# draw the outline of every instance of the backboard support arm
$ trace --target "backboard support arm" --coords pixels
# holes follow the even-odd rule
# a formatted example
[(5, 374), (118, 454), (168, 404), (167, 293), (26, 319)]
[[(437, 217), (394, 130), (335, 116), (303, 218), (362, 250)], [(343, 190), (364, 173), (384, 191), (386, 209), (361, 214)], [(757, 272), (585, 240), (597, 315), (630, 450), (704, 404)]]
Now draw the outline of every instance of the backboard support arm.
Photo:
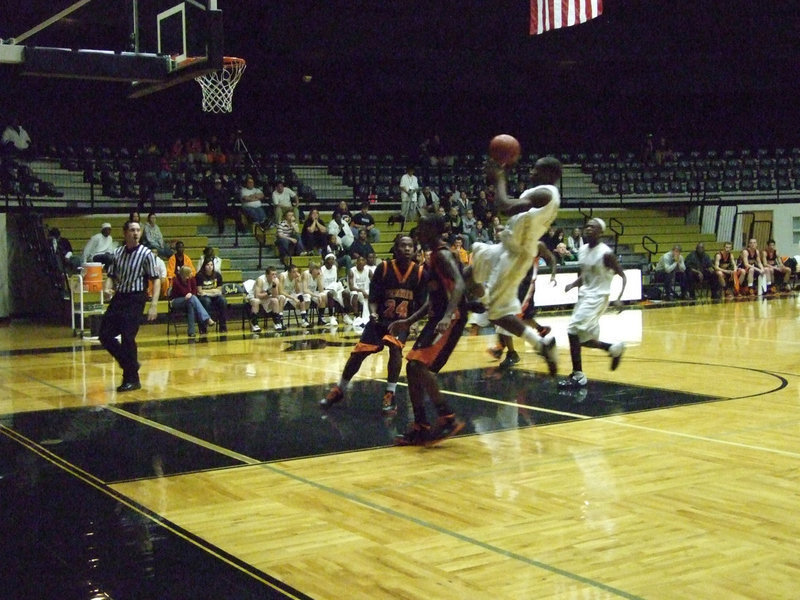
[(13, 39), (14, 43), (18, 44), (46, 28), (92, 1), (93, 0), (78, 0), (78, 1), (39, 24)]

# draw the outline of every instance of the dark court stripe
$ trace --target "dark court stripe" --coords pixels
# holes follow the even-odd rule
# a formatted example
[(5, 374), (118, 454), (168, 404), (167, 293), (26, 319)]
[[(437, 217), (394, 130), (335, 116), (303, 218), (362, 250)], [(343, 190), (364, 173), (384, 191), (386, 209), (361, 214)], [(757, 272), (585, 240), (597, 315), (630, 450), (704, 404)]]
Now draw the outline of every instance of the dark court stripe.
[(128, 509), (136, 512), (149, 519), (170, 533), (190, 543), (215, 558), (280, 594), (284, 598), (295, 600), (311, 600), (311, 598), (281, 581), (259, 570), (200, 537), (168, 520), (110, 487), (105, 482), (65, 460), (24, 436), (4, 425), (0, 425), (0, 433), (17, 443), (86, 485), (122, 504)]

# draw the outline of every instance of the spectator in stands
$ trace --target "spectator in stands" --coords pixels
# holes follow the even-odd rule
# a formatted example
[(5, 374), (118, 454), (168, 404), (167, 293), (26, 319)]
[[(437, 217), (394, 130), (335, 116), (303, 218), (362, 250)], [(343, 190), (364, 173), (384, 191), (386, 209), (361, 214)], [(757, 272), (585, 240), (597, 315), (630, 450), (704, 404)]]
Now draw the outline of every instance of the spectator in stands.
[(447, 218), (449, 225), (449, 233), (452, 235), (457, 235), (463, 233), (463, 223), (462, 218), (457, 206), (451, 206), (450, 210), (447, 216)]
[(719, 283), (719, 289), (724, 291), (727, 296), (738, 296), (741, 282), (740, 275), (737, 271), (736, 262), (732, 254), (732, 242), (724, 242), (723, 249), (715, 254), (714, 263), (714, 267)]
[(168, 243), (165, 242), (162, 232), (156, 221), (156, 214), (152, 212), (148, 214), (147, 221), (143, 226), (143, 235), (144, 239), (142, 243), (148, 247), (157, 249), (160, 257), (168, 259), (172, 256), (173, 252)]
[(369, 252), (366, 257), (366, 268), (369, 269), (371, 274), (374, 274), (375, 270), (378, 265), (377, 260), (377, 256), (375, 252)]
[(417, 203), (420, 186), (418, 179), (415, 174), (415, 168), (412, 164), (407, 166), (406, 173), (400, 178), (399, 187), (401, 195), (401, 209), (399, 217), (390, 218), (389, 224), (393, 224), (394, 220), (399, 220), (401, 223), (401, 231), (406, 220), (415, 220), (418, 213), (418, 207)]
[(62, 237), (59, 229), (54, 227), (49, 230), (49, 242), (61, 271), (67, 273), (74, 273), (81, 267), (82, 261), (80, 257), (74, 254), (70, 241), (66, 238)]
[(216, 253), (216, 249), (210, 246), (208, 246), (203, 248), (202, 255), (197, 263), (203, 265), (207, 261), (213, 262), (214, 270), (220, 274), (222, 270), (222, 260)]
[(207, 157), (203, 151), (204, 147), (202, 140), (199, 136), (195, 136), (186, 141), (185, 147), (186, 155), (189, 162), (198, 162), (203, 163), (207, 161)]
[(141, 226), (141, 222), (140, 213), (136, 210), (134, 210), (129, 213), (129, 217), (128, 221), (131, 222), (135, 222), (140, 224)]
[(418, 202), (420, 213), (424, 212), (427, 215), (431, 215), (435, 214), (440, 202), (438, 194), (428, 186), (425, 186), (422, 190), (421, 195), (418, 199)]
[(448, 214), (451, 207), (455, 206), (460, 196), (460, 190), (457, 186), (455, 190), (447, 190), (446, 195), (447, 200), (445, 208)]
[(334, 212), (333, 218), (329, 223), (327, 229), (328, 236), (335, 235), (345, 250), (348, 250), (354, 241), (354, 235), (350, 226), (343, 218), (342, 214)]
[(227, 157), (227, 165), (234, 166), (240, 165), (244, 157), (243, 150), (245, 150), (241, 138), (241, 131), (231, 131), (229, 134), (228, 139), (223, 149), (226, 153)]
[(545, 244), (552, 253), (559, 242), (556, 231), (556, 227), (553, 225), (551, 225), (547, 232), (541, 239)]
[(254, 223), (264, 229), (268, 228), (268, 218), (262, 204), (265, 197), (262, 189), (255, 186), (255, 179), (250, 175), (245, 176), (245, 184), (240, 190), (241, 208), (243, 213)]
[(286, 298), (286, 303), (292, 306), (299, 314), (301, 326), (305, 327), (309, 327), (308, 316), (308, 310), (310, 305), (311, 297), (310, 292), (304, 292), (304, 283), (300, 272), (297, 266), (292, 264), (287, 270), (280, 274), (279, 279), (279, 294)]
[(656, 164), (661, 165), (667, 162), (674, 161), (675, 159), (675, 154), (665, 136), (661, 136), (655, 149), (654, 156)]
[(767, 248), (763, 250), (761, 258), (766, 279), (768, 293), (773, 293), (778, 285), (781, 291), (789, 291), (789, 282), (792, 273), (792, 269), (785, 265), (776, 248), (776, 243), (774, 239), (770, 239), (767, 243)]
[(474, 242), (488, 243), (492, 243), (492, 239), (488, 230), (484, 226), (483, 220), (477, 220), (474, 228), (470, 237), (471, 246)]
[(641, 158), (642, 162), (647, 163), (655, 161), (655, 143), (653, 133), (646, 134), (645, 140), (643, 146)]
[(469, 208), (463, 216), (462, 214), (462, 231), (464, 248), (469, 250), (471, 246), (471, 241), (477, 221), (474, 215), (473, 209)]
[(227, 302), (222, 289), (223, 280), (222, 276), (215, 266), (213, 258), (204, 260), (201, 267), (196, 276), (197, 294), (201, 302), (207, 313), (212, 314), (212, 308), (215, 315), (216, 315), (220, 333), (227, 332)]
[(491, 218), (491, 227), (490, 234), (492, 238), (492, 243), (498, 243), (500, 240), (500, 234), (505, 227), (501, 224), (499, 216), (495, 215)]
[(462, 190), (458, 194), (454, 202), (451, 203), (451, 208), (456, 207), (460, 216), (465, 216), (468, 210), (472, 208), (472, 203), (468, 196), (466, 191)]
[(573, 255), (567, 247), (564, 242), (560, 242), (552, 252), (556, 260), (559, 265), (563, 265), (567, 262), (572, 262), (577, 260), (577, 255)]
[(380, 232), (375, 225), (375, 219), (369, 212), (369, 203), (365, 202), (361, 204), (361, 210), (353, 215), (352, 215), (350, 223), (352, 229), (354, 229), (356, 233), (362, 230), (366, 231), (369, 242), (374, 243), (378, 242), (380, 239)]
[(578, 257), (578, 251), (584, 243), (582, 235), (582, 231), (580, 227), (576, 227), (572, 229), (572, 233), (566, 240), (566, 246), (573, 256)]
[(186, 266), (190, 268), (192, 277), (196, 276), (196, 270), (189, 256), (185, 255), (184, 250), (185, 247), (183, 242), (179, 240), (175, 245), (175, 253), (167, 260), (167, 276), (169, 285), (172, 285), (177, 273), (178, 269), (183, 266)]
[(312, 261), (309, 266), (301, 275), (301, 285), (302, 293), (310, 298), (310, 305), (317, 307), (317, 325), (325, 325), (326, 323), (323, 317), (324, 311), (327, 306), (327, 294), (322, 283), (320, 265)]
[(317, 253), (321, 252), (327, 244), (328, 240), (328, 236), (326, 224), (320, 217), (318, 209), (312, 209), (303, 224), (301, 235), (301, 239), (304, 247), (309, 251)]
[(177, 276), (172, 280), (170, 291), (170, 303), (173, 310), (185, 310), (187, 314), (188, 328), (187, 333), (190, 338), (195, 337), (195, 323), (198, 323), (200, 334), (206, 334), (208, 326), (216, 325), (198, 298), (198, 290), (196, 281), (193, 275), (193, 270), (187, 266), (181, 266), (177, 272)]
[(170, 149), (168, 157), (171, 161), (180, 162), (185, 158), (185, 148), (182, 140), (179, 136), (173, 143)]
[(111, 236), (111, 224), (107, 222), (101, 225), (101, 229), (99, 233), (93, 235), (85, 246), (83, 254), (83, 262), (99, 262), (108, 267), (111, 263), (113, 259), (113, 251), (116, 246)]
[(439, 135), (435, 133), (428, 146), (429, 157), (432, 166), (445, 165), (452, 165), (453, 157), (447, 155), (444, 145)]
[(683, 299), (688, 299), (688, 293), (685, 282), (685, 276), (686, 268), (684, 259), (681, 253), (682, 250), (680, 245), (675, 245), (670, 251), (661, 256), (655, 268), (655, 277), (656, 281), (663, 284), (665, 293), (664, 296), (667, 300), (676, 298), (674, 288), (675, 282), (680, 285)]
[(299, 228), (295, 220), (295, 214), (291, 211), (286, 211), (284, 218), (279, 224), (277, 228), (276, 244), (281, 262), (288, 268), (292, 262), (291, 257), (306, 253), (302, 242)]
[(268, 317), (272, 318), (275, 331), (283, 331), (282, 313), (287, 299), (279, 293), (279, 277), (273, 266), (266, 267), (265, 274), (258, 277), (255, 283), (252, 296), (249, 300), (251, 307), (251, 331), (256, 333), (261, 331), (258, 321), (258, 315), (262, 305)]
[(363, 317), (359, 324), (363, 326), (369, 321), (369, 309), (368, 302), (371, 276), (371, 272), (366, 266), (366, 256), (359, 256), (356, 260), (355, 265), (348, 272), (348, 285), (350, 293), (350, 297), (351, 309), (354, 316), (359, 317), (360, 314)]
[(326, 256), (330, 254), (334, 255), (338, 266), (343, 267), (348, 270), (352, 267), (352, 258), (342, 245), (340, 239), (334, 235), (330, 235), (328, 243), (324, 249), (322, 255)]
[(462, 266), (468, 265), (470, 260), (470, 256), (468, 252), (464, 247), (464, 238), (463, 234), (458, 234), (453, 237), (450, 248), (453, 253)]
[(487, 196), (486, 190), (481, 189), (478, 193), (477, 197), (472, 207), (477, 220), (481, 220), (485, 224), (490, 222), (491, 213), (493, 213), (493, 207), (490, 203)]
[(299, 204), (298, 194), (288, 186), (287, 188), (282, 180), (277, 180), (275, 188), (272, 193), (272, 202), (274, 213), (274, 223), (280, 224), (286, 212), (293, 212), (296, 223), (300, 221)]
[(32, 141), (28, 133), (19, 123), (18, 119), (15, 117), (9, 125), (5, 129), (2, 136), (3, 153), (18, 156), (24, 158), (31, 154), (32, 150), (31, 147)]
[(336, 257), (332, 253), (325, 256), (324, 263), (320, 269), (322, 284), (328, 295), (328, 306), (330, 318), (328, 324), (333, 326), (338, 324), (334, 313), (337, 304), (343, 314), (343, 319), (346, 324), (352, 324), (352, 317), (348, 316), (349, 298), (349, 292), (345, 290), (343, 284), (339, 281)]
[(374, 249), (367, 239), (367, 231), (364, 229), (359, 230), (357, 239), (354, 241), (349, 250), (349, 255), (354, 259), (361, 257), (366, 258), (369, 253), (374, 253)]
[[(168, 289), (167, 268), (164, 260), (160, 257), (156, 248), (151, 248), (151, 251), (154, 256), (156, 264), (156, 268), (159, 276), (160, 284), (160, 290), (165, 290), (165, 296)], [(147, 293), (148, 299), (152, 299), (154, 288), (153, 280), (148, 281), (148, 289)]]
[(713, 263), (710, 257), (705, 252), (704, 244), (701, 242), (696, 245), (695, 251), (688, 254), (685, 260), (686, 274), (685, 280), (686, 286), (690, 299), (695, 299), (697, 286), (702, 286), (705, 282), (709, 284), (712, 294), (712, 298), (716, 299), (720, 297), (719, 285), (719, 281), (715, 273)]
[(757, 289), (759, 276), (763, 274), (764, 270), (756, 238), (751, 238), (748, 242), (747, 247), (743, 249), (740, 255), (738, 265), (739, 270), (744, 272), (744, 276), (740, 280), (740, 284), (744, 283), (746, 277), (747, 287), (747, 292), (752, 296), (757, 295), (758, 291)]
[(341, 216), (343, 221), (349, 224), (352, 222), (352, 218), (353, 216), (346, 201), (342, 199), (333, 210), (333, 216), (334, 218), (337, 214)]
[(221, 176), (217, 175), (214, 178), (212, 187), (207, 191), (207, 209), (209, 214), (213, 217), (217, 224), (218, 232), (220, 235), (224, 233), (225, 224), (225, 220), (229, 215), (229, 206), (230, 194), (224, 185)]
[(212, 135), (210, 139), (205, 142), (205, 147), (206, 161), (209, 163), (224, 164), (227, 162), (227, 158), (223, 150), (222, 145), (219, 141), (217, 135)]

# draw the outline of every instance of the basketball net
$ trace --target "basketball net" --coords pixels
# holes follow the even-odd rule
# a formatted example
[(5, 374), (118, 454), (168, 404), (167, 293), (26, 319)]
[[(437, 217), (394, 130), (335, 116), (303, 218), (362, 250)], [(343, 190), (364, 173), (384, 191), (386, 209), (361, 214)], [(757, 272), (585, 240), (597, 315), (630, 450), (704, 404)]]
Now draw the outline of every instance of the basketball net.
[(232, 112), (232, 101), (234, 90), (240, 79), (246, 67), (246, 61), (240, 58), (232, 57), (224, 57), (222, 69), (199, 76), (195, 78), (201, 87), (203, 96), (202, 101), (202, 111), (215, 113)]

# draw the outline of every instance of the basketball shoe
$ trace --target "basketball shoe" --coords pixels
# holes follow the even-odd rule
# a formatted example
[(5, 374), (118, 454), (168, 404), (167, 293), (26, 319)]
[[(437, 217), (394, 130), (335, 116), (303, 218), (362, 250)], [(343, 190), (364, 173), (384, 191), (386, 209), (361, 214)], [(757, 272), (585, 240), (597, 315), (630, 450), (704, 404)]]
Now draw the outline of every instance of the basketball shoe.
[(420, 423), (414, 422), (404, 434), (395, 436), (394, 441), (394, 445), (401, 446), (421, 446), (426, 444), (430, 437), (430, 425), (426, 423)]
[(436, 424), (432, 429), (428, 438), (425, 443), (426, 446), (433, 446), (455, 435), (464, 428), (465, 423), (457, 418), (454, 414), (438, 416)]
[(497, 366), (501, 369), (506, 369), (511, 367), (520, 362), (520, 358), (518, 353), (516, 351), (512, 352), (508, 352), (505, 359)]
[(397, 407), (395, 401), (395, 392), (388, 390), (386, 390), (383, 396), (382, 403), (382, 412), (384, 416), (394, 416), (397, 412)]
[(557, 373), (558, 361), (555, 336), (549, 333), (541, 339), (541, 344), (539, 348), (539, 352), (544, 358), (547, 364), (550, 376), (555, 377)]
[(335, 404), (343, 400), (344, 396), (344, 392), (338, 385), (334, 385), (329, 391), (326, 396), (326, 397), (320, 400), (320, 407), (325, 408), (329, 408)]
[(617, 369), (621, 361), (622, 356), (625, 350), (625, 345), (623, 342), (619, 342), (612, 345), (611, 346), (608, 351), (609, 355), (612, 357), (611, 364), (611, 370), (613, 371)]
[(587, 386), (588, 380), (583, 372), (579, 371), (573, 371), (569, 377), (559, 382), (559, 388), (566, 389), (572, 389), (581, 388)]

